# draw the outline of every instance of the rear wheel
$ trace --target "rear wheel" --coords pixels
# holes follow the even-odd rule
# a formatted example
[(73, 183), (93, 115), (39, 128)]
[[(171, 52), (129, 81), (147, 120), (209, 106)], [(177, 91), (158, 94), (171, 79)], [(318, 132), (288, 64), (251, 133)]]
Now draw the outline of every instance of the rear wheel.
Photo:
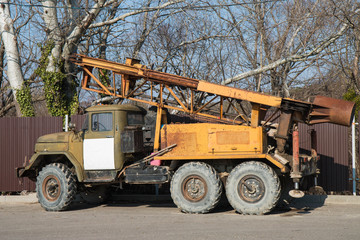
[(231, 205), (238, 213), (255, 215), (264, 214), (270, 212), (276, 205), (279, 199), (281, 187), (279, 179), (275, 172), (267, 165), (261, 162), (250, 161), (252, 162), (244, 162), (233, 169), (229, 175), (226, 184), (226, 195)]
[(64, 210), (68, 208), (72, 202), (75, 196), (77, 187), (76, 184), (76, 180), (74, 176), (70, 170), (66, 165), (59, 163), (53, 163), (44, 167), (40, 172), (37, 178), (36, 187), (37, 197), (42, 207), (48, 211), (60, 211)]
[(170, 188), (173, 201), (181, 211), (188, 213), (206, 213), (214, 209), (220, 200), (222, 191), (222, 183), (214, 168), (205, 163), (199, 162), (190, 162), (180, 167), (175, 173), (172, 179)]

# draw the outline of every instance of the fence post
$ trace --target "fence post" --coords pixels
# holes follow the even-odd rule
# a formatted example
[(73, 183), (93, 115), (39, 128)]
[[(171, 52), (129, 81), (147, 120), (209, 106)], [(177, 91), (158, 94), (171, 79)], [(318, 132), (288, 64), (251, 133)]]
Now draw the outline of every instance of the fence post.
[[(359, 169), (360, 163), (360, 110), (358, 113), (358, 122), (354, 124), (358, 125), (357, 126), (358, 132), (357, 138), (358, 136), (358, 150), (357, 148), (358, 159), (356, 159), (358, 167)], [(357, 172), (356, 174), (356, 169), (353, 169), (353, 170), (355, 173), (355, 193), (356, 191), (356, 184), (358, 180), (359, 182), (360, 175), (358, 176), (356, 176)], [(354, 114), (354, 118), (355, 120), (355, 116)], [(355, 161), (355, 165), (356, 167), (356, 163)]]
[(355, 117), (353, 118), (352, 127), (352, 173), (353, 191), (353, 195), (357, 196), (356, 195), (356, 154), (355, 137)]
[(68, 132), (69, 126), (69, 115), (65, 115), (65, 132)]

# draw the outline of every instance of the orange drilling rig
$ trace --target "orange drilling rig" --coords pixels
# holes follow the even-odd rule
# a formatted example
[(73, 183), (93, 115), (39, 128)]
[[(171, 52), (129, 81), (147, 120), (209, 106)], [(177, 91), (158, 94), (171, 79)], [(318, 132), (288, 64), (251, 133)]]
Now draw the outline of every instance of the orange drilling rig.
[[(155, 125), (151, 128), (144, 122), (145, 110), (139, 107), (124, 105), (99, 105), (87, 109), (88, 117), (81, 132), (72, 132), (67, 138), (62, 136), (67, 145), (62, 147), (60, 152), (55, 146), (52, 153), (50, 146), (57, 137), (40, 138), (34, 155), (27, 166), (18, 170), (18, 175), (22, 177), (27, 176), (37, 180), (38, 197), (43, 207), (48, 210), (62, 210), (67, 208), (73, 196), (64, 190), (71, 184), (64, 180), (65, 186), (61, 186), (61, 175), (56, 175), (53, 171), (66, 167), (76, 181), (76, 189), (84, 189), (80, 185), (93, 186), (123, 182), (131, 184), (157, 184), (170, 182), (170, 191), (175, 204), (184, 212), (193, 213), (205, 213), (213, 210), (219, 201), (224, 188), (228, 201), (236, 211), (245, 214), (263, 214), (272, 210), (289, 190), (292, 197), (303, 197), (301, 178), (315, 177), (320, 173), (317, 164), (319, 157), (316, 151), (316, 134), (311, 134), (312, 146), (311, 155), (299, 154), (299, 140), (298, 123), (312, 124), (331, 123), (349, 126), (354, 114), (354, 103), (321, 96), (317, 96), (310, 102), (278, 97), (152, 70), (143, 65), (136, 59), (127, 59), (125, 64), (75, 54), (71, 60), (83, 69), (82, 89), (124, 100), (130, 100), (155, 107), (157, 112)], [(184, 123), (168, 124), (169, 111), (180, 111), (203, 122), (200, 123)], [(65, 197), (61, 204), (55, 204)], [(288, 190), (289, 182), (292, 187)]]

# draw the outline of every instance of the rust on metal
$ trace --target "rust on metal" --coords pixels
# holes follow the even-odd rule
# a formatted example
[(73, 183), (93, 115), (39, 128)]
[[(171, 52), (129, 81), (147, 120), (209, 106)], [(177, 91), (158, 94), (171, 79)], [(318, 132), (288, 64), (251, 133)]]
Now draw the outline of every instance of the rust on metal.
[(292, 135), (293, 145), (293, 153), (292, 172), (292, 178), (299, 180), (301, 177), (300, 168), (299, 149), (299, 132), (297, 128), (297, 126), (293, 131)]
[[(213, 124), (197, 123), (195, 124), (169, 124), (164, 126), (161, 130), (161, 147), (164, 148), (176, 142), (177, 147), (170, 152), (162, 156), (158, 156), (154, 157), (154, 160), (164, 160), (168, 161), (177, 160), (182, 160), (186, 161), (190, 160), (194, 160), (239, 159), (265, 159), (279, 168), (284, 174), (290, 170), (285, 165), (271, 155), (263, 153), (265, 150), (262, 145), (264, 135), (261, 127), (253, 128), (249, 126), (241, 126), (223, 125)], [(222, 132), (229, 132), (248, 138), (245, 140), (241, 140), (237, 139), (233, 140), (224, 140)], [(220, 138), (216, 137), (217, 133)], [(218, 144), (219, 142), (223, 144)]]
[(186, 200), (193, 202), (198, 202), (204, 199), (204, 198), (207, 194), (208, 188), (205, 180), (201, 177), (197, 175), (191, 175), (186, 178), (183, 181), (181, 186), (182, 194)]
[(278, 130), (277, 128), (277, 133), (275, 134), (275, 138), (277, 142), (277, 150), (280, 152), (278, 153), (282, 153), (286, 150), (284, 149), (285, 147), (286, 141), (288, 138), (288, 134), (290, 126), (291, 126), (292, 114), (291, 112), (285, 111), (287, 112), (282, 112), (282, 114), (280, 116)]
[(248, 131), (223, 131), (219, 132), (216, 132), (215, 136), (216, 140), (216, 144), (220, 145), (224, 145), (228, 144), (232, 145), (243, 144), (249, 144), (250, 142), (250, 132)]
[(198, 87), (197, 90), (219, 95), (231, 98), (238, 99), (269, 106), (278, 107), (278, 109), (281, 105), (282, 98), (268, 95), (260, 93), (244, 90), (232, 87), (211, 83), (203, 81), (199, 81)]
[(337, 99), (321, 96), (316, 96), (313, 102), (313, 109), (310, 114), (309, 124), (326, 123), (326, 122), (346, 126), (351, 126), (351, 122), (354, 116), (354, 107), (355, 103)]
[[(149, 104), (158, 108), (154, 145), (156, 152), (160, 147), (160, 134), (161, 136), (161, 148), (177, 143), (178, 147), (171, 152), (162, 157), (158, 157), (157, 160), (185, 160), (236, 159), (258, 159), (262, 157), (280, 168), (282, 172), (288, 172), (287, 167), (277, 158), (267, 154), (267, 145), (263, 130), (259, 125), (271, 106), (281, 110), (279, 126), (275, 135), (277, 146), (276, 153), (283, 154), (288, 136), (290, 127), (299, 123), (314, 124), (328, 122), (348, 126), (352, 118), (354, 110), (354, 103), (323, 97), (316, 97), (313, 102), (300, 101), (288, 98), (283, 98), (221, 85), (152, 70), (141, 64), (137, 60), (129, 59), (123, 64), (88, 57), (81, 55), (74, 55), (74, 62), (84, 68), (84, 77), (81, 84), (84, 89), (120, 98), (127, 99)], [(184, 125), (176, 126), (167, 125), (160, 131), (162, 124), (167, 122), (162, 117), (165, 109), (171, 109), (184, 112), (190, 115), (195, 115), (225, 122), (230, 125), (211, 126), (211, 124)], [(299, 153), (299, 139), (295, 130), (293, 169), (292, 177), (296, 180), (300, 178)], [(96, 77), (100, 75), (92, 71), (99, 71), (102, 69), (109, 70), (112, 75), (112, 82), (103, 83)], [(249, 102), (252, 106), (251, 117), (248, 111)], [(233, 126), (229, 124), (239, 124), (242, 126)], [(115, 87), (115, 81), (121, 85)], [(243, 101), (247, 104), (243, 107)]]
[(259, 125), (260, 119), (260, 104), (254, 103), (256, 104), (252, 104), (251, 119), (251, 126), (253, 127), (257, 127)]
[(173, 85), (186, 87), (194, 89), (196, 89), (199, 82), (199, 80), (194, 79), (175, 75), (156, 71), (152, 70), (147, 70), (145, 73), (144, 77), (147, 77), (153, 80), (153, 81), (157, 81), (161, 83), (165, 83), (169, 85)]
[[(313, 103), (286, 98), (283, 98), (221, 85), (195, 79), (170, 74), (148, 69), (146, 66), (140, 64), (138, 60), (128, 59), (125, 64), (118, 63), (101, 59), (93, 58), (78, 54), (72, 56), (71, 60), (76, 64), (83, 67), (84, 71), (84, 75), (81, 83), (83, 89), (112, 96), (136, 101), (149, 104), (153, 106), (181, 111), (191, 115), (200, 115), (208, 118), (219, 119), (227, 123), (249, 125), (257, 127), (265, 115), (265, 113), (269, 107), (275, 107), (283, 111), (289, 111), (293, 112), (295, 122), (303, 122), (307, 124), (312, 124), (328, 122), (348, 126), (353, 115), (354, 103), (344, 101), (320, 96), (316, 97)], [(93, 72), (96, 68), (98, 70), (104, 69), (110, 71), (112, 75), (113, 86), (110, 82), (104, 84), (97, 78)], [(250, 102), (253, 106), (251, 117), (251, 122), (249, 122), (249, 118), (242, 105), (242, 101)], [(115, 83), (117, 75), (121, 77), (120, 86), (116, 87)], [(233, 110), (239, 116), (232, 117), (229, 110)], [(215, 112), (209, 111), (215, 107), (219, 109)], [(144, 96), (146, 92), (150, 93), (149, 97)], [(141, 83), (135, 84), (138, 79)], [(95, 85), (89, 81), (95, 81)], [(196, 93), (199, 97), (195, 97)]]
[(264, 197), (265, 193), (265, 187), (264, 183), (258, 176), (252, 175), (247, 175), (240, 179), (238, 186), (238, 193), (241, 199), (242, 199), (246, 202), (251, 203), (255, 203), (259, 201)]
[[(202, 102), (201, 98), (195, 103), (194, 90), (197, 90), (199, 80), (160, 72), (148, 69), (144, 66), (132, 60), (127, 60), (126, 64), (122, 64), (101, 59), (92, 58), (81, 55), (73, 55), (71, 59), (74, 63), (82, 66), (84, 70), (84, 74), (81, 85), (83, 89), (120, 98), (132, 100), (163, 108), (171, 109), (185, 112), (194, 115), (200, 115), (207, 118), (218, 119), (229, 124), (240, 124), (244, 122), (226, 117), (219, 117), (213, 114), (209, 114), (209, 103), (214, 101), (214, 105), (218, 105), (223, 109), (224, 102), (221, 96), (215, 95), (211, 101)], [(92, 71), (104, 69), (110, 71), (113, 76), (113, 83), (108, 83), (104, 85)], [(115, 86), (116, 75), (121, 77), (120, 85), (117, 90)], [(244, 114), (240, 111), (232, 104), (232, 108), (239, 113), (243, 117)], [(140, 79), (141, 81), (135, 88), (135, 82)], [(150, 91), (150, 97), (143, 94)], [(220, 115), (228, 115), (229, 110)], [(185, 89), (181, 91), (180, 87)]]
[[(260, 154), (264, 152), (263, 145), (263, 131), (261, 127), (254, 128), (249, 126), (224, 125), (205, 123), (197, 123), (193, 124), (169, 124), (164, 126), (161, 131), (161, 144), (162, 148), (170, 145), (176, 143), (177, 147), (170, 153), (166, 154), (168, 157), (185, 156), (192, 156), (196, 159), (202, 156), (216, 156), (224, 153), (231, 154)], [(229, 138), (229, 133), (231, 134)]]
[(57, 177), (53, 175), (48, 175), (44, 180), (42, 186), (42, 192), (45, 197), (47, 200), (52, 202), (56, 201), (59, 197), (61, 193), (61, 185), (60, 181)]

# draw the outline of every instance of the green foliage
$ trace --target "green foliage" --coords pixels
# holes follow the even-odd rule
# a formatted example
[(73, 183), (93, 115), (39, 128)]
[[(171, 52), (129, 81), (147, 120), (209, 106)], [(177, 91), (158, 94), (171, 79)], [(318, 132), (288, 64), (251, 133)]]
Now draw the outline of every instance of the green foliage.
[(360, 95), (356, 94), (356, 92), (353, 88), (349, 88), (346, 93), (343, 95), (343, 99), (349, 101), (355, 102), (355, 117), (357, 120), (360, 107)]
[(30, 86), (28, 86), (25, 82), (21, 88), (22, 89), (17, 89), (16, 92), (16, 99), (20, 107), (20, 110), (23, 116), (26, 117), (30, 117), (35, 116), (35, 112), (32, 101), (31, 97), (31, 93)]
[[(42, 46), (41, 49), (42, 53), (39, 66), (36, 70), (36, 74), (41, 78), (44, 84), (44, 88), (46, 104), (49, 112), (52, 116), (64, 116), (67, 114), (71, 115), (77, 108), (78, 104), (78, 100), (74, 85), (70, 94), (67, 94), (66, 85), (67, 76), (64, 72), (63, 65), (63, 61), (53, 59), (58, 70), (53, 72), (47, 71), (47, 67), (49, 63), (49, 57), (51, 56), (51, 52), (54, 46), (54, 42), (49, 42)], [(72, 95), (72, 97), (68, 96)]]
[(75, 93), (73, 96), (72, 100), (70, 101), (69, 110), (69, 115), (76, 114), (77, 112), (77, 110), (79, 106), (79, 102), (78, 95)]
[[(106, 86), (109, 86), (110, 80), (109, 75), (109, 71), (105, 69), (100, 69), (99, 75), (99, 79), (102, 84)], [(105, 97), (107, 95), (105, 94), (100, 94), (101, 97)]]
[(101, 73), (99, 74), (99, 78), (102, 84), (106, 86), (108, 86), (110, 82), (109, 73), (109, 71), (105, 69), (100, 69)]

